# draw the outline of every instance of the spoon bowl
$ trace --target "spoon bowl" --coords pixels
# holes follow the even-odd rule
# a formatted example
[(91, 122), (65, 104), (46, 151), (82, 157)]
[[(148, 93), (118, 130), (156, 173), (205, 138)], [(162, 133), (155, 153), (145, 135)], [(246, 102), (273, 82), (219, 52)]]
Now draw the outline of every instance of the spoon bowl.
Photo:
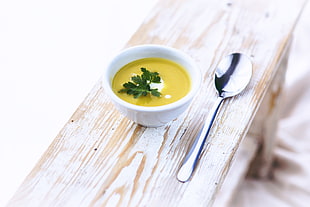
[[(236, 95), (243, 91), (248, 84), (251, 78), (252, 74), (252, 64), (250, 60), (246, 55), (239, 53), (233, 53), (223, 58), (223, 59), (219, 64), (215, 72), (215, 86), (220, 96), (224, 98), (231, 97)], [(248, 70), (245, 69), (248, 68)]]
[(243, 54), (239, 53), (232, 53), (221, 60), (216, 69), (215, 74), (215, 87), (218, 92), (218, 97), (215, 102), (211, 110), (211, 112), (208, 116), (201, 131), (195, 140), (189, 151), (186, 156), (179, 170), (177, 175), (177, 179), (181, 182), (187, 182), (191, 177), (198, 161), (202, 150), (207, 138), (217, 113), (224, 99), (234, 96), (238, 94), (245, 89), (250, 81), (252, 74), (252, 65), (251, 61), (249, 57)]

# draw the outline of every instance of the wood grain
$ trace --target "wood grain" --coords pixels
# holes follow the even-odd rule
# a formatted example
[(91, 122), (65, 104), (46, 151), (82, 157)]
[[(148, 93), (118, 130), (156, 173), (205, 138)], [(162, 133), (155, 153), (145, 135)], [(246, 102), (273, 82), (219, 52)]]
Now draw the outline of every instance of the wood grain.
[[(58, 135), (13, 197), (8, 206), (210, 206), (229, 169), (239, 144), (245, 136), (276, 72), (277, 65), (281, 60), (282, 54), (291, 37), (296, 22), (304, 5), (305, 0), (289, 0), (284, 2), (280, 0), (247, 1), (243, 0), (228, 1), (206, 0), (160, 0), (141, 26), (129, 41), (126, 47), (144, 43), (163, 44), (177, 48), (187, 53), (197, 61), (203, 74), (203, 85), (200, 92), (188, 110), (178, 118), (164, 127), (154, 128), (146, 128), (136, 125), (117, 112), (102, 88), (102, 84), (99, 80), (89, 94)], [(217, 96), (213, 84), (214, 68), (222, 56), (235, 51), (243, 52), (252, 58), (254, 66), (252, 79), (245, 91), (236, 97), (226, 100), (223, 104), (209, 136), (209, 143), (205, 147), (192, 180), (184, 184), (177, 181), (175, 177), (178, 168), (189, 146), (200, 129), (204, 119)]]

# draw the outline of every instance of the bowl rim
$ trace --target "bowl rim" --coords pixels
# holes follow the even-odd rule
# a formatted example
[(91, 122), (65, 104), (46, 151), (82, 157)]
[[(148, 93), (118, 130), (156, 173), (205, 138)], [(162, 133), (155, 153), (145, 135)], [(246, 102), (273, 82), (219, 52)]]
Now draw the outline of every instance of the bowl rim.
[[(141, 44), (143, 45), (138, 45), (130, 47), (120, 51), (119, 53), (115, 55), (105, 69), (103, 77), (103, 83), (105, 92), (111, 97), (113, 101), (131, 110), (142, 112), (155, 112), (166, 111), (183, 106), (183, 105), (192, 100), (197, 93), (200, 87), (202, 79), (200, 70), (198, 66), (194, 60), (188, 55), (182, 51), (175, 48), (163, 45), (155, 44)], [(147, 50), (145, 49), (153, 51), (153, 50), (161, 52), (168, 52), (175, 55), (176, 59), (181, 59), (193, 68), (194, 74), (181, 64), (182, 63), (176, 62), (183, 66), (187, 71), (190, 76), (191, 80), (191, 88), (189, 92), (183, 97), (176, 101), (175, 102), (159, 106), (141, 106), (129, 103), (123, 100), (116, 95), (113, 91), (111, 85), (112, 80), (115, 74), (111, 78), (109, 74), (110, 73), (109, 69), (111, 69), (113, 65), (115, 65), (117, 61), (121, 58), (127, 57), (132, 53), (137, 52), (141, 52), (141, 50)], [(145, 57), (139, 57), (141, 58), (134, 59), (126, 63), (126, 64), (133, 61), (144, 58)], [(172, 59), (170, 58), (161, 57), (165, 59), (170, 60)], [(151, 57), (156, 57), (155, 55)], [(175, 60), (171, 60), (175, 62)], [(195, 78), (195, 80), (192, 79)]]

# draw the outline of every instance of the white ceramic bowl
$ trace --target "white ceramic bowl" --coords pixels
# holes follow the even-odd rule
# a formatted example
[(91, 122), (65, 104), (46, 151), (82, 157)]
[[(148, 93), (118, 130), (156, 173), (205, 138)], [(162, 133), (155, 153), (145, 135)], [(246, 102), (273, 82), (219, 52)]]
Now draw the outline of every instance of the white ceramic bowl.
[[(141, 45), (133, 47), (124, 50), (114, 57), (104, 72), (103, 81), (105, 92), (110, 96), (116, 107), (119, 111), (131, 120), (141, 125), (149, 127), (156, 127), (164, 125), (176, 118), (187, 109), (199, 89), (201, 82), (201, 74), (196, 64), (188, 55), (176, 49), (159, 45)], [(166, 105), (150, 107), (134, 105), (119, 98), (112, 90), (111, 86), (113, 78), (117, 71), (125, 65), (133, 61), (144, 58), (148, 58), (149, 57), (155, 57), (167, 59), (176, 62), (185, 68), (190, 76), (191, 80), (191, 88), (188, 94), (175, 102)]]

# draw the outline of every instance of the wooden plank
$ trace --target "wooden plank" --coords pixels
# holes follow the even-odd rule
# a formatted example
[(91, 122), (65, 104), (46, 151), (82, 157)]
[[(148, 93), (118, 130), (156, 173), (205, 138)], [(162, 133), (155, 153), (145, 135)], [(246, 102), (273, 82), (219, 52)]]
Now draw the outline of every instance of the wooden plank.
[[(264, 0), (257, 2), (237, 0), (233, 1), (201, 0), (162, 0), (157, 5), (126, 46), (148, 43), (164, 44), (183, 50), (196, 60), (204, 74), (201, 95), (197, 96), (189, 109), (181, 116), (166, 126), (157, 128), (145, 128), (132, 123), (117, 112), (102, 88), (102, 82), (98, 82), (53, 142), (13, 197), (8, 206), (180, 206), (210, 206), (219, 187), (222, 183), (241, 140), (246, 134), (252, 120), (276, 72), (276, 66), (290, 37), (305, 1), (301, 0), (277, 1)], [(213, 85), (213, 73), (216, 65), (222, 56), (235, 51), (241, 51), (252, 57), (254, 66), (253, 78), (246, 90), (238, 96), (225, 101), (210, 133), (210, 143), (205, 147), (199, 164), (191, 181), (184, 184), (177, 181), (175, 177), (178, 168), (189, 146), (201, 127), (204, 119), (216, 98), (216, 94)]]
[(248, 134), (255, 137), (259, 140), (260, 144), (257, 156), (251, 165), (251, 168), (248, 175), (253, 177), (264, 178), (273, 177), (270, 170), (274, 161), (273, 156), (273, 151), (275, 147), (276, 143), (276, 137), (277, 127), (280, 113), (282, 106), (283, 100), (282, 96), (286, 73), (288, 60), (290, 49), (291, 41), (287, 46), (286, 50), (284, 51), (282, 59), (278, 66), (276, 74), (264, 98), (256, 116), (249, 130)]
[(229, 170), (221, 188), (217, 194), (213, 206), (218, 207), (229, 207), (233, 199), (233, 197), (237, 191), (240, 184), (245, 178), (249, 169), (251, 163), (255, 157), (259, 144), (256, 136), (247, 135), (240, 144), (240, 146), (236, 152), (231, 168)]

